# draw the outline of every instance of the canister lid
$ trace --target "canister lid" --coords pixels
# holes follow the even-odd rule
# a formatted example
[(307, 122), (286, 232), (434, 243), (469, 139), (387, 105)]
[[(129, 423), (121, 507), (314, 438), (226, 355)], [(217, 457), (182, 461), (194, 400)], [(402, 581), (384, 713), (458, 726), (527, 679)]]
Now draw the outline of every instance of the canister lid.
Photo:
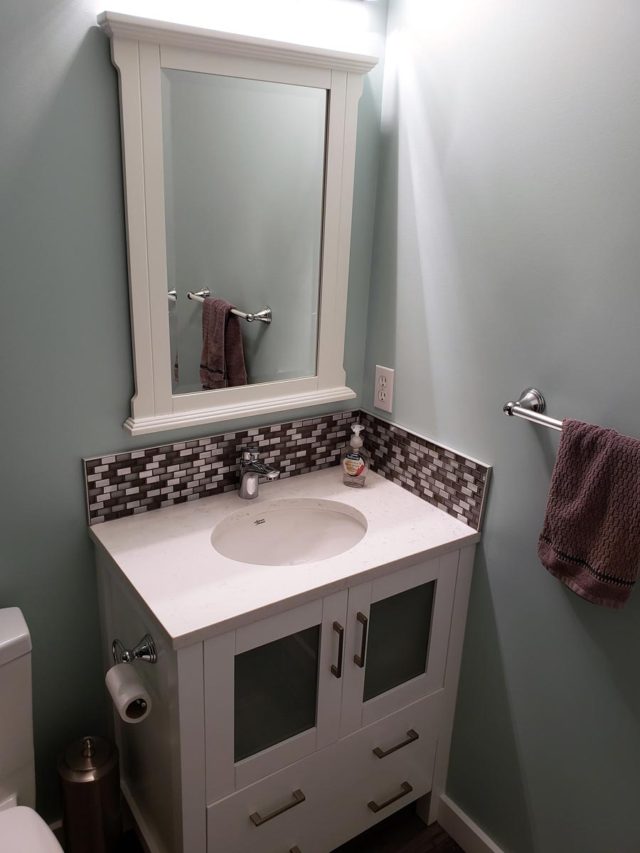
[(89, 782), (98, 780), (111, 770), (117, 762), (118, 758), (117, 748), (109, 741), (98, 736), (85, 736), (74, 742), (69, 746), (59, 760), (58, 765), (59, 772), (65, 779), (76, 782)]
[(31, 641), (28, 628), (21, 610), (17, 607), (0, 609), (0, 665), (5, 664), (31, 651)]

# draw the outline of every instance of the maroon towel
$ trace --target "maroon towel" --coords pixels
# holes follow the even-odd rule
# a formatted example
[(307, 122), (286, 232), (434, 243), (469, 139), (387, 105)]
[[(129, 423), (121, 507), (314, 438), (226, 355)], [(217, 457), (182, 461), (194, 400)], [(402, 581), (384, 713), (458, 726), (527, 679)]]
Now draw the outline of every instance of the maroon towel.
[(204, 390), (216, 389), (247, 384), (247, 375), (245, 367), (242, 336), (239, 318), (231, 313), (232, 305), (224, 300), (213, 297), (206, 297), (202, 307), (202, 322), (203, 344), (200, 367), (200, 379)]
[(564, 420), (557, 458), (553, 472), (543, 529), (539, 539), (538, 554), (544, 566), (574, 592), (592, 603), (620, 609), (629, 597), (636, 580), (640, 563), (640, 440), (622, 435), (612, 430), (572, 420)]

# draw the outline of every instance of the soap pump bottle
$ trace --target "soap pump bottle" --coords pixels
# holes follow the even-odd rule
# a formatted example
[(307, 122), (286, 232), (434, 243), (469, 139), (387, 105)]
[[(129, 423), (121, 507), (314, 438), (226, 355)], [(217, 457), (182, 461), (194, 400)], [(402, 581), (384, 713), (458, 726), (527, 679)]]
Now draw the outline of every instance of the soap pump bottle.
[(355, 487), (363, 487), (365, 484), (365, 480), (369, 465), (369, 457), (367, 452), (363, 448), (363, 440), (360, 434), (365, 428), (360, 424), (356, 423), (351, 426), (352, 434), (350, 441), (350, 447), (345, 448), (341, 460), (343, 475), (343, 483), (348, 486)]

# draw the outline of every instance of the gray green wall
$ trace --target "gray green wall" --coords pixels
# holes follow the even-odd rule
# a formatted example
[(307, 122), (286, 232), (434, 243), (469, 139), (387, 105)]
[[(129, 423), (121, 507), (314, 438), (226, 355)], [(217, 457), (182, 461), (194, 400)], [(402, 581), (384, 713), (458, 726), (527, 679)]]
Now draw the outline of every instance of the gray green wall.
[[(636, 799), (640, 784), (640, 683), (636, 674), (640, 632), (640, 597), (619, 613), (597, 610), (566, 591), (537, 564), (535, 550), (557, 438), (550, 433), (500, 415), (501, 404), (528, 384), (537, 384), (547, 396), (551, 415), (584, 418), (640, 436), (638, 316), (640, 312), (640, 171), (638, 164), (640, 65), (637, 54), (640, 9), (629, 0), (508, 3), (500, 0), (396, 0), (389, 28), (387, 94), (366, 365), (364, 347), (377, 162), (377, 76), (362, 98), (354, 220), (347, 361), (350, 382), (369, 400), (375, 362), (397, 367), (394, 419), (495, 465), (485, 533), (476, 566), (453, 747), (449, 792), (494, 838), (515, 853), (636, 853), (640, 846)], [(69, 740), (105, 726), (92, 552), (85, 529), (80, 457), (150, 444), (155, 437), (132, 439), (121, 429), (132, 390), (116, 81), (105, 38), (93, 28), (96, 7), (87, 0), (5, 0), (0, 31), (0, 188), (0, 265), (3, 297), (0, 311), (2, 480), (0, 606), (21, 605), (33, 634), (36, 742), (40, 807), (48, 818), (57, 815), (55, 756)], [(385, 4), (367, 4), (381, 27)], [(207, 431), (158, 435), (160, 442)]]
[[(21, 606), (29, 623), (33, 644), (35, 735), (39, 808), (48, 819), (59, 815), (55, 763), (57, 753), (70, 741), (89, 732), (103, 732), (106, 726), (92, 550), (86, 528), (80, 457), (231, 429), (239, 423), (131, 439), (121, 426), (129, 411), (132, 381), (116, 72), (110, 63), (108, 39), (94, 27), (98, 5), (87, 0), (4, 0), (0, 30), (0, 131), (0, 268), (3, 282), (0, 312), (0, 364), (3, 407), (0, 430), (2, 454), (2, 509), (0, 513), (0, 606)], [(346, 362), (349, 383), (359, 391), (362, 381), (377, 161), (381, 68), (372, 75), (361, 102)], [(373, 35), (384, 32), (386, 1), (371, 3), (365, 23)], [(284, 412), (271, 420), (280, 421), (295, 413)]]
[(588, 420), (640, 436), (640, 239), (640, 60), (639, 56), (640, 6), (630, 0), (540, 0), (514, 3), (501, 0), (391, 0), (386, 56), (383, 148), (364, 397), (369, 402), (375, 363), (396, 367), (394, 420), (495, 465), (484, 534), (475, 569), (448, 786), (449, 795), (506, 850), (515, 853), (636, 853), (640, 848), (638, 793), (640, 789), (640, 590), (621, 613), (599, 609), (567, 591), (537, 563), (536, 549), (558, 434), (502, 415), (501, 406), (528, 385), (537, 385), (547, 398), (549, 414)]

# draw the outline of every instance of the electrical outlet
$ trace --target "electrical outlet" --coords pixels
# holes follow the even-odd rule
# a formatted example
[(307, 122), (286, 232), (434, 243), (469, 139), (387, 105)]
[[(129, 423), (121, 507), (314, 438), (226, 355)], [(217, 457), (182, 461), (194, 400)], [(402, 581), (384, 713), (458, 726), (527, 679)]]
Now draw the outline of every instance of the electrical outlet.
[(394, 369), (376, 365), (374, 392), (374, 407), (388, 412), (392, 412), (393, 399)]

